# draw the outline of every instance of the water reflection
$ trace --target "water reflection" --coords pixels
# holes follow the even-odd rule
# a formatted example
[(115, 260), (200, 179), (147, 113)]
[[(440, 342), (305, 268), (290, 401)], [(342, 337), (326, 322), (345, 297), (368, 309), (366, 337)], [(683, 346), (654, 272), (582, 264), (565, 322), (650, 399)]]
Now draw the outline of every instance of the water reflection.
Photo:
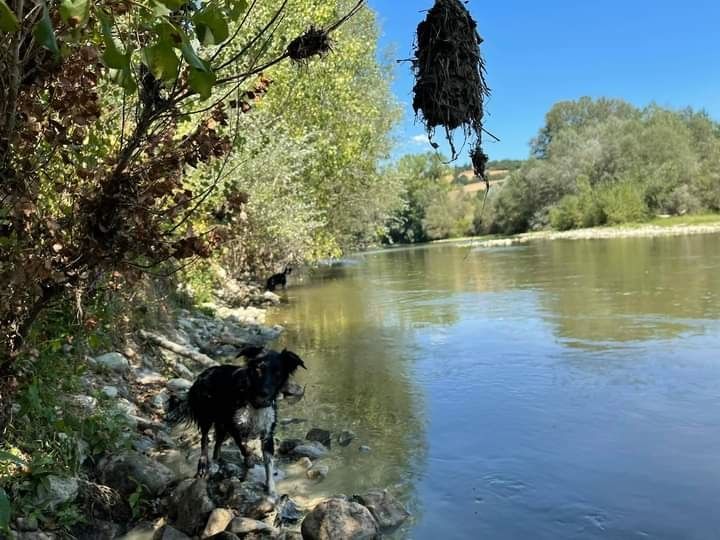
[[(360, 437), (351, 447), (333, 453), (331, 471), (325, 483), (302, 487), (310, 495), (357, 492), (369, 487), (392, 486), (413, 508), (416, 520), (398, 535), (416, 538), (713, 538), (720, 525), (712, 504), (720, 495), (720, 417), (716, 382), (720, 377), (715, 351), (720, 347), (720, 240), (716, 235), (669, 238), (547, 242), (494, 250), (475, 250), (448, 245), (368, 253), (357, 257), (358, 264), (324, 268), (288, 291), (289, 304), (275, 312), (273, 321), (286, 325), (285, 343), (308, 358), (307, 399), (283, 414), (305, 417), (330, 430), (353, 429)], [(303, 435), (310, 425), (290, 425), (285, 434)], [(373, 452), (361, 454), (356, 445), (369, 444)]]

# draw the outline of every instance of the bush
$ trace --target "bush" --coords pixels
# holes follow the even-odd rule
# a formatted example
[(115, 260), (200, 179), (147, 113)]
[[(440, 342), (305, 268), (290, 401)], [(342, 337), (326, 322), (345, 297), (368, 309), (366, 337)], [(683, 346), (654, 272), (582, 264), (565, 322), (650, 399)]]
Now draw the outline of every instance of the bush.
[(567, 195), (553, 208), (550, 211), (549, 217), (551, 226), (556, 229), (562, 231), (571, 229), (577, 227), (581, 220), (579, 200), (579, 197), (575, 195)]
[(642, 186), (629, 181), (624, 181), (610, 185), (602, 190), (599, 194), (603, 212), (607, 218), (608, 224), (616, 224), (645, 221), (649, 218), (650, 213), (646, 203)]

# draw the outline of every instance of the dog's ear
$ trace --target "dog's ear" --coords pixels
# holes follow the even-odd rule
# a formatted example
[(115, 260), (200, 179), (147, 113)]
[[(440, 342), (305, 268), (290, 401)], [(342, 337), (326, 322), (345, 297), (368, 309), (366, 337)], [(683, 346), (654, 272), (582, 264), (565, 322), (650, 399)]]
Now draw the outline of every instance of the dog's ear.
[(282, 349), (281, 356), (285, 364), (288, 368), (289, 373), (293, 373), (298, 367), (302, 367), (303, 369), (307, 369), (302, 359), (296, 354), (286, 349)]

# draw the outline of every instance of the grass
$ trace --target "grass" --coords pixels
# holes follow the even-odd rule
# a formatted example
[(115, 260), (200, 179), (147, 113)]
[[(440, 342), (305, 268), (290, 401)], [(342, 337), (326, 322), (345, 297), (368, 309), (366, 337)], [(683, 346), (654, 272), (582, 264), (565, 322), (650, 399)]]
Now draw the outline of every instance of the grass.
[(667, 227), (673, 226), (686, 225), (719, 224), (720, 224), (720, 214), (691, 214), (693, 215), (675, 216), (664, 218), (656, 217), (645, 223), (636, 224), (639, 226), (646, 225), (664, 226)]

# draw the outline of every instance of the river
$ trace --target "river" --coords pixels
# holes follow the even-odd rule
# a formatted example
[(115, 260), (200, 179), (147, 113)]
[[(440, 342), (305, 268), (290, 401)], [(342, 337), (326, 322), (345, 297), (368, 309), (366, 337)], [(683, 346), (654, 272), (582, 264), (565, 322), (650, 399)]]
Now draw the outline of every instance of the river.
[[(720, 539), (720, 268), (720, 235), (664, 238), (534, 242), (516, 247), (474, 250), (450, 244), (362, 253), (340, 266), (320, 269), (289, 285), (286, 305), (271, 313), (271, 322), (286, 326), (285, 344), (304, 357), (309, 369), (297, 377), (306, 387), (306, 399), (281, 413), (311, 420), (284, 428), (282, 436), (301, 435), (310, 427), (353, 430), (359, 436), (348, 448), (332, 448), (329, 476), (319, 484), (306, 483), (304, 495), (352, 494), (374, 487), (388, 487), (412, 510), (413, 518), (394, 537), (422, 539)], [(358, 445), (370, 446), (370, 452), (359, 452)]]

